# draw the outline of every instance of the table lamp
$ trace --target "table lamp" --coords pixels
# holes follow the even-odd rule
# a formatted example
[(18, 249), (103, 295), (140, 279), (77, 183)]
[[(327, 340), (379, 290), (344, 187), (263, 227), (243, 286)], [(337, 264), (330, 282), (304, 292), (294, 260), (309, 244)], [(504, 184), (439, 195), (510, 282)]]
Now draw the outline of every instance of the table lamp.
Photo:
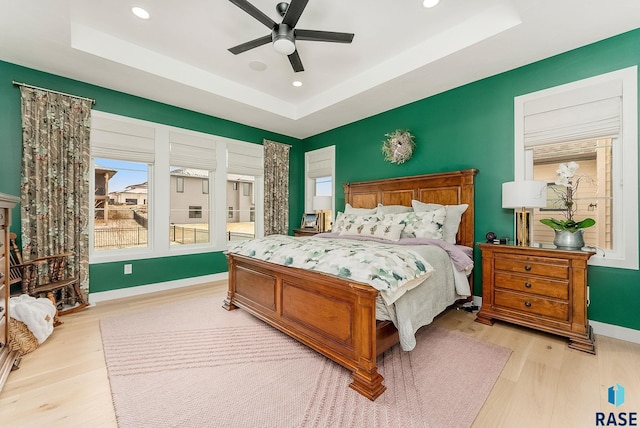
[(332, 200), (331, 196), (314, 196), (312, 203), (314, 211), (316, 211), (318, 215), (318, 231), (322, 232), (326, 231), (326, 222), (325, 215), (324, 211), (331, 210), (332, 208)]
[(521, 246), (530, 246), (530, 212), (526, 210), (529, 208), (542, 208), (547, 206), (546, 188), (548, 184), (544, 181), (525, 180), (502, 183), (502, 207), (516, 209), (516, 245)]

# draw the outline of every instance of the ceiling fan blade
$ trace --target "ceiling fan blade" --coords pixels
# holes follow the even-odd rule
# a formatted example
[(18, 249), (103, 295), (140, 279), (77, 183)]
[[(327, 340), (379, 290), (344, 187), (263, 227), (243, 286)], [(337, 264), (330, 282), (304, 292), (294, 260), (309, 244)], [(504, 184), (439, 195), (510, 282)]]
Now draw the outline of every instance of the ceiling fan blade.
[(296, 40), (319, 41), (326, 42), (347, 43), (351, 43), (354, 37), (354, 33), (347, 33), (311, 30), (295, 29), (294, 32)]
[(277, 24), (270, 18), (246, 0), (229, 0), (234, 4), (253, 17), (262, 23), (270, 29), (273, 29)]
[(304, 67), (303, 66), (297, 50), (292, 53), (292, 54), (288, 55), (288, 57), (294, 71), (295, 73), (304, 71)]
[(291, 0), (284, 17), (282, 23), (286, 24), (291, 28), (295, 27), (309, 0)]
[(236, 55), (257, 47), (264, 45), (268, 43), (271, 43), (272, 39), (272, 35), (267, 35), (236, 46), (228, 49), (232, 53)]

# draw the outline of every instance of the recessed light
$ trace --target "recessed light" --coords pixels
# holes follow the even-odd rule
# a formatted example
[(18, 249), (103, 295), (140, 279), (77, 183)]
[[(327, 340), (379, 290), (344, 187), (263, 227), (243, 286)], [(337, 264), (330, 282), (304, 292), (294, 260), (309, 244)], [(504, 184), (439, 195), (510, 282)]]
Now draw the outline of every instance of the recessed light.
[(264, 62), (257, 60), (253, 60), (249, 62), (249, 68), (250, 68), (255, 71), (262, 71), (266, 70), (267, 66)]
[(424, 0), (423, 2), (423, 6), (426, 8), (431, 8), (436, 6), (439, 2), (439, 0)]
[(140, 7), (132, 7), (131, 11), (132, 11), (133, 14), (140, 18), (145, 20), (150, 18), (150, 14), (144, 9)]
[(302, 82), (300, 81), (293, 81), (292, 84), (294, 87), (300, 87), (302, 86)]

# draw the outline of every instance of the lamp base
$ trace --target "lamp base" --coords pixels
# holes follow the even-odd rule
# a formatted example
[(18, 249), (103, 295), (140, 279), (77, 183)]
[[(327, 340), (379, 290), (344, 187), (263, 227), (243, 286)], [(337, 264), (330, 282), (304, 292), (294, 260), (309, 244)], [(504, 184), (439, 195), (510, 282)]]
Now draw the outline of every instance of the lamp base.
[(530, 212), (523, 210), (516, 212), (516, 245), (521, 246), (530, 246)]

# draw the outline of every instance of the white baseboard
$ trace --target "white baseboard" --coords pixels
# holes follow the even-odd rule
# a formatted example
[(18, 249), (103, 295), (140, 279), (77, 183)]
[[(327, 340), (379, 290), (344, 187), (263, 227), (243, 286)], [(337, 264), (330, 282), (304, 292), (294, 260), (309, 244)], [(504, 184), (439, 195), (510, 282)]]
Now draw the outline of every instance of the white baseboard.
[[(640, 344), (640, 330), (637, 330), (590, 320), (589, 323), (592, 327), (595, 334), (601, 335), (634, 343)], [(473, 304), (482, 307), (482, 298), (478, 296), (473, 296)]]
[(93, 293), (89, 292), (89, 301), (92, 305), (99, 302), (128, 297), (172, 289), (201, 284), (207, 282), (219, 281), (228, 279), (228, 271), (222, 273), (214, 274), (164, 282), (151, 284)]
[[(134, 296), (161, 291), (200, 284), (207, 282), (219, 281), (228, 279), (228, 272), (221, 273), (178, 280), (152, 284), (94, 293), (89, 293), (89, 301), (92, 305), (98, 302)], [(640, 344), (640, 330), (633, 329), (594, 321), (589, 321), (595, 334), (601, 335)], [(482, 298), (478, 296), (473, 296), (473, 304), (482, 307)]]
[(618, 339), (623, 340), (634, 343), (640, 344), (640, 330), (637, 330), (619, 326), (603, 323), (595, 321), (589, 321), (589, 323), (592, 327), (595, 334), (601, 335)]

